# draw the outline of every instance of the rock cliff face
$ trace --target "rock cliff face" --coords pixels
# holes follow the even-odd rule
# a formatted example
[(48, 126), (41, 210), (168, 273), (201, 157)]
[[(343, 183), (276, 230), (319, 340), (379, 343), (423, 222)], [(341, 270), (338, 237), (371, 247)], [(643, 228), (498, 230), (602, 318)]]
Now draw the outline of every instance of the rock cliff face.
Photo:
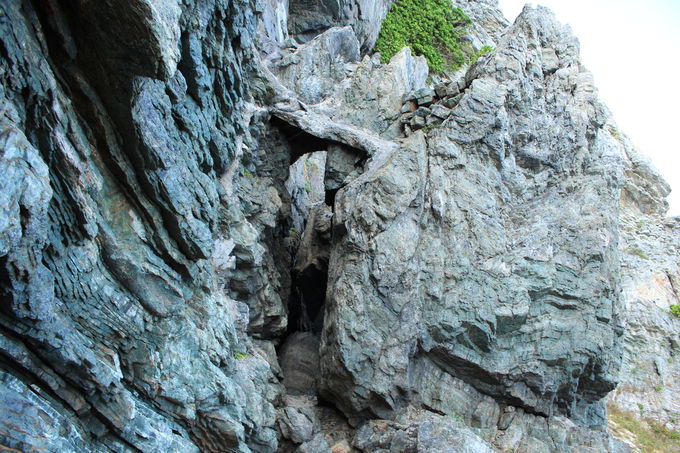
[(545, 9), (526, 8), (514, 24), (506, 22), (493, 0), (457, 0), (473, 21), (466, 38), (475, 51), (488, 44), (496, 50), (456, 72), (429, 77), (426, 61), (404, 49), (386, 65), (370, 52), (392, 1), (208, 0), (6, 1), (0, 5), (0, 290), (3, 299), (0, 314), (0, 446), (18, 451), (271, 452), (628, 451), (606, 431), (606, 396), (615, 403), (674, 426), (678, 413), (678, 321), (664, 311), (679, 300), (678, 220), (663, 218), (668, 187), (617, 130), (578, 57), (578, 41)]
[[(236, 228), (250, 201), (229, 184), (242, 151), (245, 58), (253, 39), (257, 21), (250, 2), (166, 2), (143, 0), (132, 2), (23, 2), (14, 0), (0, 4), (2, 165), (6, 175), (2, 183), (2, 444), (22, 451), (182, 451), (275, 450), (276, 444), (273, 377), (266, 361), (248, 349), (246, 296), (236, 303), (222, 288), (234, 239), (221, 232)], [(275, 249), (256, 255), (257, 244), (247, 251), (252, 264), (270, 259)], [(249, 295), (252, 300), (272, 289), (268, 285)]]
[[(680, 364), (678, 358), (678, 348), (680, 344), (680, 318), (670, 314), (671, 305), (680, 304), (680, 219), (663, 217), (667, 207), (664, 198), (669, 192), (669, 188), (638, 153), (629, 149), (629, 160), (627, 181), (624, 189), (619, 248), (622, 267), (622, 295), (626, 305), (622, 312), (625, 329), (622, 343), (624, 352), (619, 385), (609, 397), (611, 403), (644, 419), (652, 419), (677, 431), (680, 427), (680, 409), (677, 396), (680, 391)], [(619, 136), (620, 141), (627, 141), (626, 136)]]

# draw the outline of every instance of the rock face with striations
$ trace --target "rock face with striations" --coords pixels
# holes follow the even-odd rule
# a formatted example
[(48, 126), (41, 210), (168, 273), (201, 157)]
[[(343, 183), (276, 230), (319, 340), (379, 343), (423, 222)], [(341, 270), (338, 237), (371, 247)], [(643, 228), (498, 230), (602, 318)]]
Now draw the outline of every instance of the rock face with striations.
[[(680, 219), (664, 217), (668, 207), (665, 199), (670, 189), (644, 157), (629, 146), (627, 161), (627, 179), (623, 194), (620, 235), (619, 254), (622, 265), (622, 295), (625, 305), (622, 318), (625, 326), (623, 341), (623, 358), (619, 386), (610, 394), (609, 401), (620, 409), (630, 412), (643, 419), (651, 419), (677, 431), (680, 427), (680, 406), (676, 397), (680, 391), (680, 362), (677, 357), (680, 344), (680, 319), (670, 313), (671, 305), (680, 304)], [(628, 138), (619, 134), (618, 139), (628, 145)]]
[[(237, 235), (224, 234), (248, 210), (233, 186), (244, 140), (242, 107), (246, 93), (244, 56), (250, 51), (257, 21), (249, 2), (211, 1), (167, 2), (140, 0), (134, 2), (24, 2), (11, 0), (0, 4), (0, 101), (2, 192), (0, 235), (2, 309), (0, 334), (2, 392), (0, 436), (3, 447), (23, 451), (275, 451), (277, 442), (274, 416), (275, 380), (267, 363), (246, 337), (248, 314), (245, 297), (236, 302), (223, 290), (221, 277)], [(243, 267), (259, 258), (251, 255), (235, 264)], [(260, 250), (266, 238), (256, 237)]]
[[(464, 383), (504, 406), (512, 406), (539, 417), (565, 416), (587, 427), (604, 423), (603, 398), (615, 385), (621, 354), (618, 344), (621, 333), (617, 241), (619, 196), (625, 179), (622, 147), (606, 128), (608, 114), (596, 98), (591, 76), (579, 65), (577, 41), (545, 11), (526, 9), (498, 42), (496, 51), (467, 71), (464, 94), (442, 125), (425, 134), (418, 132), (405, 139), (386, 158), (343, 189), (336, 197), (326, 320), (321, 350), (324, 393), (347, 412), (384, 418), (415, 400), (446, 413), (454, 408), (432, 396), (441, 380), (428, 378), (433, 372)], [(550, 450), (564, 446), (547, 444)]]
[[(456, 72), (429, 77), (426, 61), (404, 48), (387, 65), (370, 53), (391, 1), (209, 0), (6, 1), (0, 4), (0, 160), (0, 285), (0, 447), (19, 451), (216, 452), (356, 452), (627, 451), (607, 432), (605, 398), (623, 380), (610, 399), (628, 409), (644, 401), (648, 415), (671, 425), (677, 416), (677, 322), (665, 310), (678, 301), (678, 220), (664, 218), (667, 187), (617, 130), (579, 59), (577, 40), (545, 8), (526, 8), (511, 26), (492, 0), (455, 1), (474, 20), (465, 39), (475, 51), (488, 44), (496, 50)], [(650, 396), (630, 389), (648, 385), (662, 388)]]

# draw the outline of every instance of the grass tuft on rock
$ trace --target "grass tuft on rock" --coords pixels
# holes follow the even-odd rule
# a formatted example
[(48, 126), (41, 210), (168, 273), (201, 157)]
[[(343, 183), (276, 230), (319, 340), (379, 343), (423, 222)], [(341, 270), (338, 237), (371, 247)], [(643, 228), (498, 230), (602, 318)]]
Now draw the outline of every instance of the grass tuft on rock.
[(647, 419), (642, 419), (635, 417), (633, 413), (621, 409), (614, 404), (608, 404), (609, 420), (609, 426), (615, 436), (632, 442), (645, 453), (676, 453), (680, 452), (680, 433), (668, 429), (653, 420)]
[(425, 56), (430, 69), (435, 72), (439, 72), (443, 70), (454, 70), (460, 68), (473, 54), (461, 40), (466, 28), (472, 21), (461, 9), (453, 7), (450, 0), (398, 0), (391, 8), (382, 24), (381, 30), (375, 47), (376, 51), (381, 53), (381, 59), (385, 64), (404, 47), (410, 47), (415, 54)]

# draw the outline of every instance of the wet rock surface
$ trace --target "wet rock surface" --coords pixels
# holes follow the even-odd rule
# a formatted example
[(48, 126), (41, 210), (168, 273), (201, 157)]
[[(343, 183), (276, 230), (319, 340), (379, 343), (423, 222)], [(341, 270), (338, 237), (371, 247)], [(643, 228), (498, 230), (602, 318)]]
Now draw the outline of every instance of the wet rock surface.
[(218, 452), (625, 452), (628, 448), (607, 434), (604, 398), (622, 381), (609, 400), (676, 427), (678, 321), (667, 312), (678, 300), (678, 220), (665, 218), (667, 186), (616, 128), (578, 57), (578, 42), (546, 9), (528, 9), (510, 26), (492, 0), (456, 1), (474, 20), (466, 39), (475, 51), (488, 44), (496, 50), (454, 73), (430, 75), (425, 60), (404, 48), (387, 65), (369, 53), (391, 2), (270, 0), (6, 1), (0, 5), (0, 209), (0, 404), (0, 447), (17, 451)]

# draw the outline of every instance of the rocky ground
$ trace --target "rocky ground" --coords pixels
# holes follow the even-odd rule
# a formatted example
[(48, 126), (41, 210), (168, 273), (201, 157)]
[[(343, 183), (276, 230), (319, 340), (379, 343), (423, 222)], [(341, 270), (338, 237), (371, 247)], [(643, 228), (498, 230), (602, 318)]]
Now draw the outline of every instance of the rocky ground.
[(425, 60), (404, 49), (386, 64), (370, 52), (391, 1), (215, 0), (4, 1), (0, 6), (0, 164), (5, 176), (0, 183), (0, 404), (0, 449), (9, 451), (222, 452), (634, 452), (638, 437), (617, 425), (609, 432), (606, 405), (678, 431), (678, 320), (668, 310), (680, 301), (680, 222), (665, 216), (668, 187), (616, 126), (579, 59), (578, 40), (546, 8), (527, 8), (511, 25), (491, 0), (455, 0), (473, 20), (465, 39), (474, 51), (490, 45), (494, 50), (457, 71), (430, 75)]

